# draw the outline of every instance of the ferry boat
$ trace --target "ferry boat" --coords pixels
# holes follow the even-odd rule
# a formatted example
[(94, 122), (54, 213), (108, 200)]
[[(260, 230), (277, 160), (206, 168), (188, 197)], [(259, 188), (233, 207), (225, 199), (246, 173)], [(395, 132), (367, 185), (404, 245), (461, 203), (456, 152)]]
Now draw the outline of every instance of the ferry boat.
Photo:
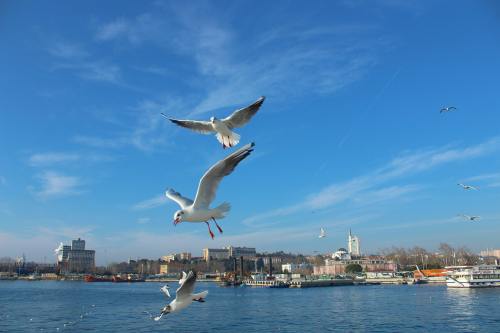
[(477, 265), (475, 266), (457, 266), (447, 267), (448, 270), (446, 279), (447, 287), (456, 288), (473, 288), (496, 287), (500, 287), (500, 265)]
[(84, 277), (85, 282), (112, 282), (112, 277), (100, 276), (88, 275)]

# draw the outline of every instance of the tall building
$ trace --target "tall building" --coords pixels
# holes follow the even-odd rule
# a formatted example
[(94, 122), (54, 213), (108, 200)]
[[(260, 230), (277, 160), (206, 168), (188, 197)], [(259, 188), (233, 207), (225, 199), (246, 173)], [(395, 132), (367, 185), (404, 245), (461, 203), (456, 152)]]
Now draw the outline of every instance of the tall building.
[(206, 261), (215, 260), (219, 260), (228, 259), (229, 257), (229, 251), (227, 248), (219, 249), (214, 249), (207, 248), (203, 249), (203, 259)]
[(61, 244), (56, 250), (57, 260), (57, 264), (59, 268), (61, 273), (90, 273), (94, 271), (95, 267), (95, 250), (85, 250), (85, 241), (78, 238), (77, 240), (73, 240), (71, 246)]
[(254, 258), (256, 255), (256, 250), (255, 248), (243, 247), (237, 247), (229, 246), (225, 248), (229, 251), (229, 256), (234, 258), (238, 258), (242, 256), (245, 258)]
[(500, 259), (500, 249), (488, 249), (480, 252), (480, 255), (484, 257), (495, 257)]
[(348, 246), (349, 254), (352, 256), (359, 256), (361, 255), (360, 242), (358, 237), (352, 235), (351, 228), (349, 231), (348, 242)]

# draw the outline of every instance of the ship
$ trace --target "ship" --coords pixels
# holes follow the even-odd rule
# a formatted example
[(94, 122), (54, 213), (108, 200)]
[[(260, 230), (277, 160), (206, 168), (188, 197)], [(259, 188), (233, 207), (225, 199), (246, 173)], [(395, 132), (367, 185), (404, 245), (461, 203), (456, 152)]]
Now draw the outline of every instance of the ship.
[(86, 283), (87, 282), (112, 282), (112, 277), (106, 276), (102, 276), (86, 275), (84, 279)]
[(145, 279), (136, 275), (129, 274), (124, 276), (116, 275), (112, 277), (112, 282), (127, 282), (131, 283), (136, 282), (145, 282)]
[(448, 269), (446, 281), (447, 287), (454, 288), (475, 288), (496, 287), (500, 287), (500, 265), (477, 265), (475, 266), (455, 266), (445, 267)]

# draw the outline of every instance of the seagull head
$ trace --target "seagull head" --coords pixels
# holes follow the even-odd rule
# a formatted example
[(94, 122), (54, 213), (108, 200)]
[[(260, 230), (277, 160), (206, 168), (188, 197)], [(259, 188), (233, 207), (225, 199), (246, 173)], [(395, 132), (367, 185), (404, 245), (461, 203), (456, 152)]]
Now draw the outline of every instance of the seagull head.
[(176, 225), (182, 222), (182, 218), (185, 213), (183, 210), (179, 210), (175, 212), (174, 217), (174, 222), (173, 220), (174, 225)]
[(172, 306), (168, 305), (166, 306), (162, 309), (161, 314), (167, 314), (171, 312), (171, 307)]
[(214, 123), (216, 119), (213, 115), (211, 118), (210, 116), (210, 122), (213, 123)]

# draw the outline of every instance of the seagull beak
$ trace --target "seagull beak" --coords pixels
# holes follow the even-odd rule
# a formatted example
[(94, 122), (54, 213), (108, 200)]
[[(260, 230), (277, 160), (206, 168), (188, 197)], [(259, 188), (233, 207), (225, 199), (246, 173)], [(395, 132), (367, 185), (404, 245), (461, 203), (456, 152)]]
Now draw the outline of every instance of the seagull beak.
[(173, 223), (175, 227), (179, 222), (180, 224), (180, 219), (178, 218), (176, 218), (177, 219), (174, 219)]

